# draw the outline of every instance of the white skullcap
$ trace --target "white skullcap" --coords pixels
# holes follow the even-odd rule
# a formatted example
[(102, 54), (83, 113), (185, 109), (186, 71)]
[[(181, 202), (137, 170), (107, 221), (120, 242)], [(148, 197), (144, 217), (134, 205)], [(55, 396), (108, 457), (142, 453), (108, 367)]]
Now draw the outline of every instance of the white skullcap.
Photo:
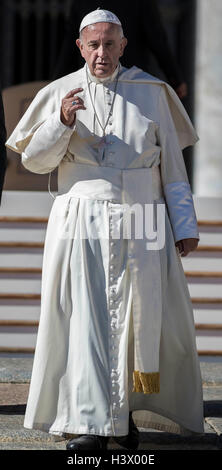
[(105, 22), (117, 24), (117, 25), (122, 26), (120, 21), (117, 16), (113, 13), (107, 10), (105, 10), (98, 8), (98, 9), (91, 12), (84, 17), (80, 25), (79, 32), (84, 28), (89, 25), (94, 24), (100, 22)]

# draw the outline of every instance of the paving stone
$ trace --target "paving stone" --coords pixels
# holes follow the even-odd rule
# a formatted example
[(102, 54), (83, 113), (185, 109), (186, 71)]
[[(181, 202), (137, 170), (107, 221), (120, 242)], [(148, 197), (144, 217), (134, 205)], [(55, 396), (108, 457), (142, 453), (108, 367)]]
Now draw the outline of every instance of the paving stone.
[(64, 443), (51, 443), (27, 442), (9, 442), (1, 443), (0, 441), (0, 450), (66, 450)]
[(204, 400), (214, 400), (212, 399), (218, 400), (222, 399), (222, 385), (213, 385), (215, 386), (209, 385), (211, 386), (203, 386), (203, 396)]
[[(0, 417), (0, 449), (43, 449), (66, 449), (66, 443), (68, 439), (61, 438), (42, 431), (24, 428), (23, 426), (24, 418), (24, 414), (17, 415), (1, 414)], [(139, 450), (149, 450), (161, 449), (165, 450), (196, 449), (209, 449), (216, 450), (219, 448), (220, 444), (219, 438), (215, 430), (209, 422), (205, 422), (205, 433), (202, 435), (192, 436), (186, 437), (171, 433), (167, 433), (151, 429), (147, 432), (143, 432), (143, 428), (139, 428), (140, 432), (140, 441)], [(107, 448), (114, 449), (122, 449), (111, 437)]]
[[(9, 407), (15, 405), (26, 405), (27, 401), (29, 388), (29, 384), (5, 383), (0, 383), (0, 406), (4, 405)], [(222, 416), (222, 386), (218, 385), (213, 386), (212, 385), (203, 387), (204, 407), (204, 412), (205, 416)], [(13, 408), (9, 408), (9, 411), (13, 412)]]
[[(0, 382), (26, 383), (30, 381), (31, 377), (32, 368), (33, 364), (34, 354), (28, 354), (16, 353), (18, 354), (0, 353)], [(200, 357), (200, 365), (201, 373), (203, 381), (203, 385), (218, 384), (222, 384), (222, 359), (215, 356), (205, 358), (205, 355), (204, 358)]]
[(212, 428), (217, 435), (222, 437), (222, 418), (214, 417), (210, 417), (212, 418), (206, 418), (206, 421), (208, 425)]
[(2, 354), (0, 356), (0, 382), (15, 383), (26, 383), (30, 382), (34, 355), (29, 355), (25, 356), (21, 355), (6, 356)]
[(10, 442), (21, 441), (28, 441), (26, 442), (32, 441), (53, 442), (53, 437), (48, 433), (43, 432), (38, 430), (31, 430), (23, 427), (24, 419), (24, 414), (15, 414), (11, 415), (7, 414), (0, 414), (0, 442), (7, 442), (12, 441)]
[(212, 357), (211, 361), (209, 357), (209, 362), (204, 361), (200, 361), (200, 366), (203, 384), (204, 385), (208, 385), (213, 384), (211, 385), (220, 384), (222, 385), (222, 358), (214, 359), (215, 362), (213, 362), (213, 358)]
[[(66, 450), (66, 443), (68, 439), (61, 438), (42, 431), (28, 429), (23, 427), (25, 410), (26, 406), (33, 363), (33, 355), (12, 354), (14, 355), (0, 354), (0, 449), (29, 450)], [(150, 430), (139, 428), (141, 440), (139, 450), (200, 450), (222, 450), (222, 361), (207, 358), (209, 359), (200, 361), (201, 370), (203, 381), (204, 412), (205, 414), (205, 431), (203, 435), (181, 436), (177, 434), (167, 433), (151, 429)], [(117, 444), (110, 438), (108, 448), (121, 450), (123, 448)]]
[(29, 387), (31, 385), (24, 383), (25, 384), (4, 383), (0, 383), (0, 405), (13, 405), (26, 404), (27, 402)]

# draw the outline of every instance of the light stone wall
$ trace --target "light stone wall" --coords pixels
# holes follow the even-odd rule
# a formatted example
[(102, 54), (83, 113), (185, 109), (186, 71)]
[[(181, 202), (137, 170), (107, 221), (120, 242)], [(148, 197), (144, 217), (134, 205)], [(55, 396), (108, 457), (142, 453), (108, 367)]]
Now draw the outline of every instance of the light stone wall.
[(195, 127), (199, 136), (200, 140), (194, 147), (194, 194), (201, 196), (222, 196), (222, 0), (197, 0), (197, 25), (196, 48), (195, 98)]

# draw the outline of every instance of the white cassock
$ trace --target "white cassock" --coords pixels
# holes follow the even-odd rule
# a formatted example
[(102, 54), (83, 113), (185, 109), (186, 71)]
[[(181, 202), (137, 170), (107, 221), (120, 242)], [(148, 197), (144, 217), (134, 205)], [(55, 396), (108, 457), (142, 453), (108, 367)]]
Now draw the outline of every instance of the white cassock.
[[(58, 166), (58, 192), (50, 212), (45, 241), (42, 271), (41, 312), (30, 387), (24, 423), (24, 427), (38, 429), (65, 437), (73, 434), (128, 435), (128, 412), (133, 409), (133, 418), (137, 426), (181, 433), (188, 432), (203, 433), (203, 408), (202, 383), (196, 344), (192, 305), (180, 257), (174, 243), (185, 238), (199, 238), (192, 196), (181, 149), (196, 142), (198, 138), (187, 114), (177, 95), (169, 85), (135, 67), (128, 69), (120, 65), (109, 79), (101, 80), (89, 75), (87, 84), (87, 64), (83, 68), (51, 83), (40, 90), (5, 145), (22, 154), (22, 164), (34, 173), (49, 173)], [(60, 120), (61, 100), (71, 89), (83, 87), (82, 98), (87, 109), (78, 111), (75, 126), (67, 127)], [(139, 229), (143, 225), (141, 237), (134, 232), (132, 222), (123, 234), (125, 207), (133, 208), (135, 204), (139, 207), (138, 212), (146, 207), (156, 209), (139, 219)], [(112, 104), (118, 72), (119, 74), (113, 110), (105, 131), (106, 138), (101, 140), (103, 133), (93, 107), (93, 102), (100, 122), (105, 125)], [(153, 216), (154, 221), (145, 237), (143, 220)], [(165, 241), (157, 234), (164, 229)], [(158, 210), (166, 207), (165, 214)]]

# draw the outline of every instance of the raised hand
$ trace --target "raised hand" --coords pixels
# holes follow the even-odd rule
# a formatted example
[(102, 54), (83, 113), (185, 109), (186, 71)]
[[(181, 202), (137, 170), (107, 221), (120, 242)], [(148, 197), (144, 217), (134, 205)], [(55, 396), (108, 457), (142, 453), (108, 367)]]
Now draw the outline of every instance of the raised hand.
[(85, 109), (84, 102), (77, 94), (83, 90), (82, 88), (78, 88), (70, 91), (62, 100), (60, 118), (63, 124), (67, 125), (65, 126), (70, 126), (74, 124), (76, 117), (76, 111), (80, 109), (86, 110)]

